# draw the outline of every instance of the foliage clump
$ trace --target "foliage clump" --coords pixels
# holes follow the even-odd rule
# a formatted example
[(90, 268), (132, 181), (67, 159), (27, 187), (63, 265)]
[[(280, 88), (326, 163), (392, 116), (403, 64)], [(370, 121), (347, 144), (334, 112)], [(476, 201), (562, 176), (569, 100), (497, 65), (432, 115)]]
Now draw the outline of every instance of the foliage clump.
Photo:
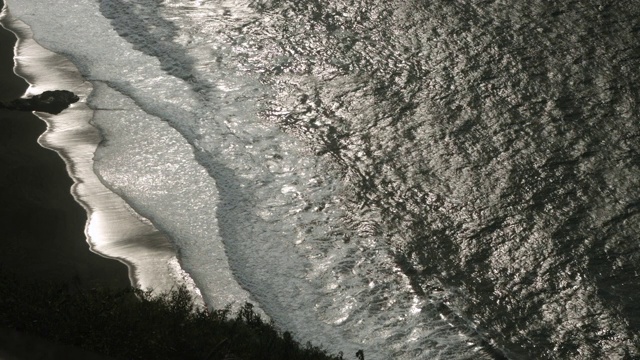
[(103, 289), (84, 289), (78, 286), (42, 284), (24, 284), (0, 271), (0, 326), (38, 335), (59, 342), (76, 346), (116, 358), (129, 359), (270, 359), (276, 360), (297, 359), (342, 359), (342, 355), (336, 356), (329, 355), (323, 350), (310, 344), (303, 346), (296, 342), (289, 332), (281, 333), (270, 323), (266, 322), (253, 310), (253, 306), (247, 302), (235, 315), (228, 309), (210, 311), (196, 307), (189, 292), (183, 287), (159, 296), (131, 288), (121, 290)]

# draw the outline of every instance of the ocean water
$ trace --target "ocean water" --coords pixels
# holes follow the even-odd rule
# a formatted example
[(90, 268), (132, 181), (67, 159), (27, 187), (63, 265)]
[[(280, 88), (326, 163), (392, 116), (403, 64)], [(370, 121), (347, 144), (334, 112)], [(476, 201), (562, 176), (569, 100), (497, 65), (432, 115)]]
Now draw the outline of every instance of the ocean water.
[(363, 348), (368, 359), (632, 359), (640, 357), (640, 140), (638, 70), (640, 63), (640, 6), (630, 1), (474, 1), (355, 1), (59, 0), (55, 5), (43, 0), (7, 0), (11, 15), (29, 26), (37, 43), (68, 58), (91, 86), (84, 99), (102, 139), (93, 158), (93, 170), (104, 185), (122, 198), (141, 218), (167, 235), (180, 265), (211, 306), (252, 301), (283, 330), (291, 330), (298, 339), (350, 354)]

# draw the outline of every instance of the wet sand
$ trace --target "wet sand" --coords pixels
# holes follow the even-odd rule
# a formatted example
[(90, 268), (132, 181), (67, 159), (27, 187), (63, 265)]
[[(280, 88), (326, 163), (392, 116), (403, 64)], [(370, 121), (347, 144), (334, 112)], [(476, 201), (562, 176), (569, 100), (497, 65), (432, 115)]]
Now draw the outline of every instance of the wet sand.
[[(15, 274), (23, 281), (40, 280), (62, 282), (70, 282), (89, 287), (97, 286), (124, 287), (130, 285), (127, 267), (118, 261), (104, 258), (91, 252), (85, 238), (84, 230), (87, 217), (85, 210), (74, 200), (70, 192), (72, 181), (67, 173), (63, 160), (53, 151), (41, 147), (37, 142), (38, 137), (46, 130), (46, 123), (29, 112), (0, 110), (0, 267)], [(0, 100), (12, 99), (21, 96), (27, 87), (27, 83), (12, 72), (15, 36), (0, 26)]]

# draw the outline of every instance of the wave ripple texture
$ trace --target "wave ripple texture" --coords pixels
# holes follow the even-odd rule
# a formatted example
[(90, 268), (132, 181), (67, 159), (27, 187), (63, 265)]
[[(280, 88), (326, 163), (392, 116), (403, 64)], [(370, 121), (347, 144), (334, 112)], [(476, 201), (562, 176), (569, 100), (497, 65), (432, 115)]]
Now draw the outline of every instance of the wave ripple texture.
[(107, 184), (173, 239), (183, 265), (211, 304), (252, 299), (277, 323), (302, 338), (350, 354), (363, 347), (368, 359), (465, 359), (488, 358), (628, 359), (640, 357), (640, 246), (640, 123), (638, 118), (640, 47), (640, 6), (628, 1), (484, 1), (480, 2), (347, 0), (161, 1), (142, 0), (62, 1), (52, 7), (44, 1), (6, 1), (13, 14), (32, 27), (37, 41), (70, 57), (96, 90), (90, 103), (96, 110), (94, 121), (107, 139), (96, 155), (96, 170)]

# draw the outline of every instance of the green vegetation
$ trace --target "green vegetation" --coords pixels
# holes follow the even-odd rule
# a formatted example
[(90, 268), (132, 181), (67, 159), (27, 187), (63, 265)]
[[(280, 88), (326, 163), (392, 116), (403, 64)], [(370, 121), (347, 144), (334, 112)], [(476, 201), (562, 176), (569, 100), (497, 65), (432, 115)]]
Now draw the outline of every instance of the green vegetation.
[(95, 289), (86, 290), (78, 286), (42, 284), (24, 284), (0, 270), (0, 326), (11, 328), (121, 359), (278, 359), (342, 359), (342, 355), (334, 356), (328, 355), (325, 351), (310, 345), (302, 346), (287, 332), (281, 334), (271, 324), (264, 321), (253, 310), (251, 304), (246, 304), (235, 315), (228, 309), (209, 311), (199, 309), (194, 306), (193, 299), (184, 287), (160, 296), (152, 296), (148, 293), (132, 288), (123, 290)]

